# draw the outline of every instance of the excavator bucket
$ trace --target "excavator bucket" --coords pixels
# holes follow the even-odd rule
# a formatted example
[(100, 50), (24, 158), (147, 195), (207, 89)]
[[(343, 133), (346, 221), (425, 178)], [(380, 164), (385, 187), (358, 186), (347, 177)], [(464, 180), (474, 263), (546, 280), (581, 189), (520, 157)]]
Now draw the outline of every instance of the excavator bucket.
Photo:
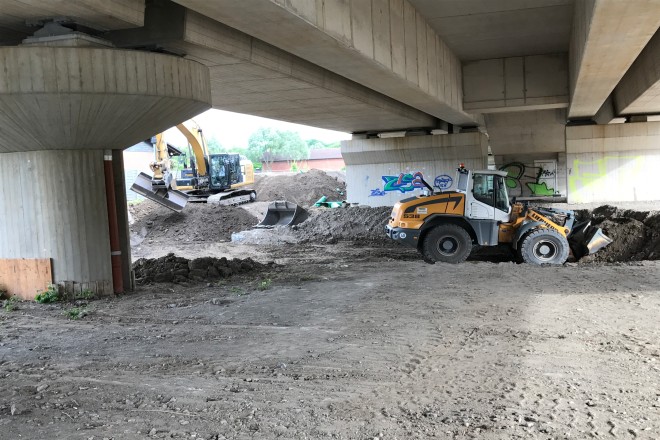
[(576, 225), (574, 227), (568, 238), (569, 243), (575, 257), (579, 259), (583, 256), (593, 254), (597, 252), (612, 243), (613, 240), (606, 236), (602, 231), (602, 229), (592, 226), (590, 220)]
[(189, 196), (180, 191), (166, 188), (158, 189), (154, 189), (152, 183), (152, 179), (147, 173), (140, 173), (131, 188), (131, 190), (172, 210), (180, 213), (186, 205), (188, 201)]
[(271, 203), (268, 208), (266, 215), (262, 221), (255, 227), (260, 228), (271, 228), (275, 226), (291, 226), (302, 222), (307, 219), (309, 215), (307, 211), (298, 205), (287, 201), (277, 201)]

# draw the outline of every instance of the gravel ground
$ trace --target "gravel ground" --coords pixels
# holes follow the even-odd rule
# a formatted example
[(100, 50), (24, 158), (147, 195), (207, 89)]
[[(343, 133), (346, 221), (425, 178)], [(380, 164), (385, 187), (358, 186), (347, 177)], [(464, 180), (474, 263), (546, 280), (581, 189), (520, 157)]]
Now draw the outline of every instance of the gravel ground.
[(142, 287), (135, 293), (117, 298), (77, 303), (88, 315), (72, 321), (64, 314), (73, 304), (42, 305), (21, 303), (17, 311), (0, 313), (0, 439), (75, 439), (198, 438), (209, 439), (424, 439), (428, 438), (469, 439), (657, 438), (660, 431), (660, 329), (658, 325), (660, 262), (549, 267), (475, 262), (454, 266), (421, 264), (414, 250), (337, 245), (301, 245), (272, 250), (271, 257), (281, 263), (265, 272), (243, 274), (211, 284), (165, 284)]

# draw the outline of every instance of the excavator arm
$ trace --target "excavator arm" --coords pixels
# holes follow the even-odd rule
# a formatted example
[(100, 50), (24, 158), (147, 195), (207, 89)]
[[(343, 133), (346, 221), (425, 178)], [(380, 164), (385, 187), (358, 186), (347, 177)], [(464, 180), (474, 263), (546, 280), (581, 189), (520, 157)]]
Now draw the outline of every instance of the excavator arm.
[(192, 121), (187, 121), (176, 126), (176, 127), (186, 138), (192, 149), (195, 160), (198, 173), (199, 176), (207, 176), (208, 172), (206, 159), (208, 156), (208, 150), (205, 139), (203, 136), (202, 131), (197, 124)]

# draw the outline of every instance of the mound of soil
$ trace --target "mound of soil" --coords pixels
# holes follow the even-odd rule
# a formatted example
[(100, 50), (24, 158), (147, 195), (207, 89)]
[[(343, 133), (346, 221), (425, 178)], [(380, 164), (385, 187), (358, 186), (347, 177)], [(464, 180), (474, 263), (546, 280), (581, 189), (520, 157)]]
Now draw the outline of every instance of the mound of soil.
[(647, 260), (660, 260), (660, 213), (656, 211), (648, 212), (644, 211), (622, 210), (609, 205), (605, 205), (595, 209), (584, 217), (592, 219), (592, 224), (601, 228), (606, 235), (613, 240), (612, 244), (593, 255), (585, 257), (580, 261), (584, 262), (617, 262)]
[(380, 242), (389, 240), (384, 232), (392, 207), (348, 207), (332, 209), (310, 209), (310, 216), (305, 222), (293, 227), (296, 236), (303, 242), (308, 241), (334, 242), (340, 240)]
[(320, 170), (310, 170), (310, 171), (293, 175), (256, 175), (254, 187), (257, 193), (257, 199), (260, 201), (267, 201), (286, 200), (305, 207), (311, 206), (323, 196), (327, 196), (329, 200), (344, 200), (345, 196), (346, 188), (344, 183)]
[(241, 259), (213, 258), (207, 257), (190, 260), (185, 258), (178, 257), (173, 254), (169, 254), (161, 258), (153, 259), (139, 259), (133, 265), (137, 284), (145, 284), (156, 282), (172, 282), (201, 281), (216, 280), (234, 275), (252, 272), (262, 269), (266, 266), (251, 259)]
[(189, 203), (183, 211), (178, 213), (149, 200), (146, 200), (138, 204), (130, 206), (129, 210), (135, 222), (131, 225), (132, 237), (132, 244), (136, 245), (146, 239), (149, 244), (169, 243), (176, 242), (182, 243), (201, 242), (220, 242), (229, 241), (232, 233), (250, 228), (258, 223), (258, 219), (241, 207), (221, 206), (203, 203)]

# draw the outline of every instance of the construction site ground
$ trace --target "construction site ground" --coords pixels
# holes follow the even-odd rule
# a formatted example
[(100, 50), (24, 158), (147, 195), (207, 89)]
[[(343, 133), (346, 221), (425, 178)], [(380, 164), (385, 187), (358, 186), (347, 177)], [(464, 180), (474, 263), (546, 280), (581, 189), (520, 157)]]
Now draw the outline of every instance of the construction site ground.
[[(590, 214), (628, 244), (600, 257), (555, 268), (512, 263), (506, 253), (483, 253), (461, 265), (425, 264), (416, 251), (382, 239), (382, 223), (390, 209), (352, 208), (312, 212), (311, 219), (293, 229), (268, 231), (260, 235), (216, 223), (211, 239), (203, 239), (203, 224), (190, 226), (190, 216), (235, 219), (242, 228), (258, 221), (259, 205), (229, 208), (196, 207), (183, 216), (144, 206), (132, 208), (134, 255), (152, 259), (135, 262), (141, 282), (136, 291), (112, 298), (88, 299), (46, 305), (21, 302), (16, 311), (0, 311), (0, 439), (144, 439), (157, 438), (204, 439), (471, 439), (660, 438), (660, 263), (657, 252), (658, 214), (599, 207)], [(631, 207), (652, 212), (658, 204)], [(74, 307), (85, 315), (70, 320)]]

